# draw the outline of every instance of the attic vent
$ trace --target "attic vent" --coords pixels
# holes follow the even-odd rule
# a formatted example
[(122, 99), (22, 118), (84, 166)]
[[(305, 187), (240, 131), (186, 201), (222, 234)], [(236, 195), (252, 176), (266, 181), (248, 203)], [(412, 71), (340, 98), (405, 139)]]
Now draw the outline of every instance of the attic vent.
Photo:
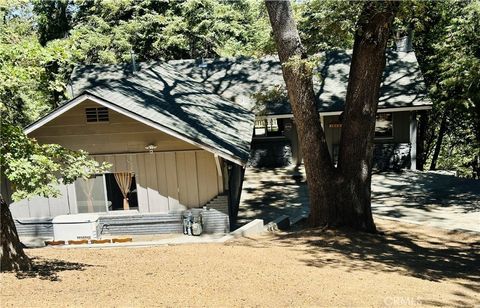
[(88, 123), (99, 122), (108, 122), (109, 120), (108, 108), (104, 107), (100, 107), (96, 108), (86, 108), (85, 110), (86, 120)]

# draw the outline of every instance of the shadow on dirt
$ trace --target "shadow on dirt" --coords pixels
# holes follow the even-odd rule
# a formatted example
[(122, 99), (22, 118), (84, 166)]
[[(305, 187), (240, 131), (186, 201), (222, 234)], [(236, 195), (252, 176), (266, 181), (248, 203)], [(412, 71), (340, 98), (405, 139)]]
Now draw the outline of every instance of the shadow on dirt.
[[(380, 225), (381, 234), (370, 234), (346, 230), (314, 229), (305, 229), (301, 227), (296, 231), (275, 233), (265, 238), (248, 239), (235, 245), (244, 245), (254, 248), (267, 248), (272, 246), (282, 246), (299, 252), (298, 261), (308, 266), (319, 268), (337, 268), (347, 272), (393, 273), (440, 283), (448, 281), (478, 294), (480, 290), (480, 273), (478, 269), (480, 265), (480, 234), (471, 232), (443, 231), (411, 225), (386, 222), (389, 230), (385, 230)], [(450, 303), (420, 300), (422, 305), (459, 306), (466, 306), (470, 303), (478, 300), (460, 289), (452, 293), (455, 297)]]
[(91, 265), (81, 263), (62, 261), (64, 260), (53, 259), (33, 258), (32, 260), (33, 266), (32, 270), (28, 271), (17, 272), (15, 276), (19, 279), (38, 278), (44, 280), (57, 281), (61, 281), (58, 274), (65, 271), (84, 271), (87, 267), (91, 267)]

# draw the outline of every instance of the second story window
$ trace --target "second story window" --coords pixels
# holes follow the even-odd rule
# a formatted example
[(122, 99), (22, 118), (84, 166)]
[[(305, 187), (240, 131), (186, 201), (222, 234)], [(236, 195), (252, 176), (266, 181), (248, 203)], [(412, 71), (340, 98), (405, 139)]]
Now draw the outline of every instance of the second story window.
[(86, 122), (89, 123), (104, 122), (108, 122), (109, 120), (109, 115), (108, 108), (104, 107), (95, 107), (93, 108), (86, 108), (85, 110)]

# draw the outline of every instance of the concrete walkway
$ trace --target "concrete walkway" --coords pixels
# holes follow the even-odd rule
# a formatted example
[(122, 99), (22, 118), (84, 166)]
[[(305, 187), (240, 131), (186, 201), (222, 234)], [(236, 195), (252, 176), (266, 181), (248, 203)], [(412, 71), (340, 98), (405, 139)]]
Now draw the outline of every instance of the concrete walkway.
[(302, 165), (300, 169), (286, 169), (281, 168), (273, 169), (269, 169), (247, 168), (246, 170), (239, 210), (237, 225), (242, 225), (256, 218), (263, 219), (266, 224), (274, 220), (283, 215), (291, 217), (296, 217), (308, 214), (308, 193)]
[[(404, 171), (399, 173), (393, 172), (385, 172), (378, 174), (374, 174), (372, 181), (372, 211), (376, 217), (398, 220), (452, 230), (459, 229), (480, 232), (480, 181), (459, 178), (453, 176), (426, 172)], [(303, 174), (303, 169), (296, 170), (280, 169), (271, 170), (247, 169), (246, 176), (239, 213), (239, 222), (243, 223), (255, 218), (263, 218), (266, 224), (282, 215), (293, 217), (308, 213), (308, 193), (306, 184), (299, 179), (293, 180), (291, 176), (298, 173)]]

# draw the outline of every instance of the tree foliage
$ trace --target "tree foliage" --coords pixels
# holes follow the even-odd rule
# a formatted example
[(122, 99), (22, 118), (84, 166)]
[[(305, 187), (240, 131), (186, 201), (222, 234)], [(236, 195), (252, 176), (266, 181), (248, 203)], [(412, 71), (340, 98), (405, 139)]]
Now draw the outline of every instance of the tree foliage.
[[(402, 2), (395, 23), (395, 37), (413, 34), (414, 50), (422, 70), (433, 105), (433, 110), (420, 119), (428, 121), (423, 126), (426, 130), (424, 139), (419, 139), (425, 150), (421, 158), (429, 168), (456, 170), (460, 175), (480, 178), (480, 105), (479, 101), (480, 91), (480, 17), (478, 1), (456, 1), (452, 0), (428, 1), (409, 0)], [(339, 48), (352, 48), (355, 25), (362, 3), (357, 2), (311, 0), (297, 3), (295, 7), (299, 30), (302, 42), (310, 55), (324, 50)], [(445, 118), (445, 129), (442, 129), (442, 118)], [(434, 154), (438, 149), (438, 155)]]
[[(30, 5), (20, 4), (0, 8), (0, 16), (3, 21), (0, 25), (0, 111), (1, 115), (0, 132), (0, 181), (4, 181), (4, 176), (8, 179), (14, 191), (12, 198), (17, 200), (34, 196), (56, 196), (59, 192), (57, 187), (59, 183), (71, 183), (78, 177), (88, 178), (91, 174), (105, 172), (109, 165), (105, 164), (100, 165), (89, 157), (84, 151), (75, 152), (53, 144), (40, 145), (33, 139), (28, 138), (23, 132), (23, 127), (54, 106), (59, 97), (58, 93), (63, 93), (64, 87), (59, 76), (62, 71), (60, 64), (66, 63), (62, 58), (65, 54), (63, 45), (53, 44), (44, 48), (39, 42)], [(30, 270), (31, 262), (24, 252), (8, 206), (0, 193), (1, 221), (1, 258), (0, 270)], [(59, 65), (52, 69), (52, 64)]]
[(362, 2), (327, 0), (310, 0), (296, 5), (295, 8), (297, 13), (298, 27), (302, 41), (309, 54), (314, 54), (324, 50), (337, 49), (349, 49), (353, 48), (355, 28), (355, 24), (360, 14), (362, 7)]
[(60, 183), (67, 184), (72, 183), (78, 178), (88, 179), (92, 174), (102, 173), (106, 172), (110, 166), (104, 163), (101, 165), (97, 162), (89, 158), (87, 153), (83, 151), (72, 151), (55, 144), (46, 144), (40, 145), (33, 139), (29, 138), (23, 134), (21, 128), (7, 123), (2, 123), (2, 141), (0, 145), (0, 149), (1, 157), (0, 164), (3, 168), (4, 173), (13, 186), (14, 190), (13, 199), (18, 200), (25, 199), (34, 196), (45, 196), (43, 197), (56, 196), (59, 194), (58, 185)]
[[(1, 123), (0, 164), (2, 171), (14, 186), (15, 190), (14, 197), (18, 199), (25, 198), (36, 195), (43, 196), (56, 195), (59, 191), (55, 188), (60, 180), (64, 183), (70, 183), (78, 177), (87, 177), (91, 174), (104, 171), (107, 166), (99, 164), (89, 158), (86, 152), (75, 152), (53, 144), (39, 145), (36, 141), (25, 136), (22, 128), (56, 106), (59, 92), (63, 95), (65, 88), (64, 73), (72, 57), (68, 50), (68, 46), (55, 41), (44, 47), (40, 43), (41, 36), (37, 33), (43, 27), (35, 28), (35, 21), (31, 5), (20, 3), (0, 11), (3, 22), (0, 26), (0, 111), (2, 115)], [(48, 8), (48, 13), (52, 10), (51, 6), (43, 2), (34, 2)]]
[(70, 4), (68, 0), (57, 0), (53, 1), (37, 0), (33, 0), (33, 11), (36, 16), (36, 21), (38, 32), (38, 38), (43, 47), (49, 41), (56, 39), (66, 38), (70, 29), (73, 12), (73, 8)]
[(76, 2), (77, 11), (72, 21), (71, 39), (75, 42), (74, 46), (83, 57), (81, 62), (94, 62), (113, 63), (131, 60), (131, 50), (142, 60), (149, 60), (248, 55), (254, 54), (269, 43), (266, 19), (262, 17), (261, 6), (254, 1), (226, 1), (202, 0), (180, 1), (123, 1), (107, 2), (85, 0)]
[(457, 1), (446, 0), (431, 2), (412, 2), (415, 9), (405, 14), (402, 22), (403, 26), (411, 27), (414, 32), (414, 47), (434, 105), (427, 127), (424, 158), (430, 165), (430, 169), (446, 169), (455, 170), (464, 176), (480, 177), (480, 21), (480, 3), (476, 1)]

